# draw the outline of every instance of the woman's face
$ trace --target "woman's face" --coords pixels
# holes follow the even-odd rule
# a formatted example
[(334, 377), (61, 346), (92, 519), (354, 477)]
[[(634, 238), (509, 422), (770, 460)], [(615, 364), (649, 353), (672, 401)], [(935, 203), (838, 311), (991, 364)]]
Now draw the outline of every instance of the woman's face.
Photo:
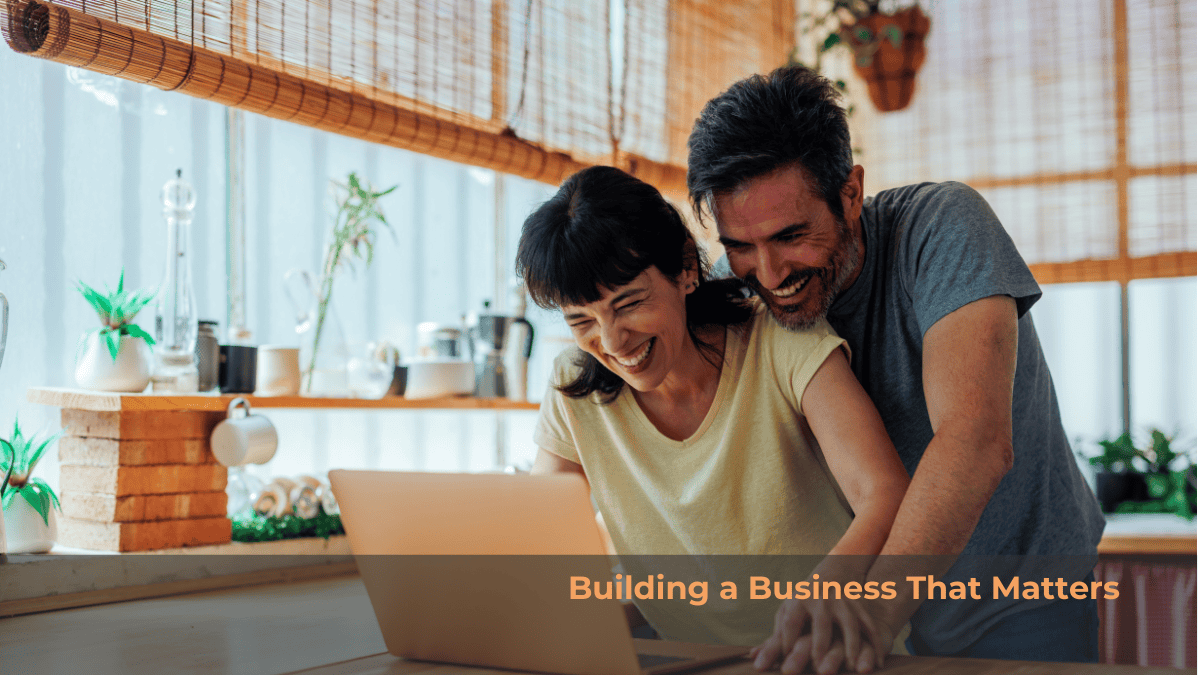
[(589, 304), (562, 306), (562, 312), (578, 346), (620, 377), (635, 390), (645, 392), (657, 389), (680, 362), (680, 356), (690, 344), (686, 321), (685, 298), (692, 291), (697, 272), (685, 271), (676, 282), (666, 277), (652, 265), (629, 284), (613, 289), (604, 289), (601, 299)]

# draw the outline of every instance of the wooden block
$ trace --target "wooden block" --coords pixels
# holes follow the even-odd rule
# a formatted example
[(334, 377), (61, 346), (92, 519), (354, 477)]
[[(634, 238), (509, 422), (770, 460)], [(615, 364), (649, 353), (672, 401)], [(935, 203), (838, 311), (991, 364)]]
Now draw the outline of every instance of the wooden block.
[(190, 493), (224, 491), (227, 481), (227, 470), (225, 466), (219, 465), (169, 465), (100, 467), (92, 466), (64, 465), (60, 466), (60, 487), (63, 492), (100, 493), (118, 496), (135, 495)]
[(100, 466), (129, 466), (175, 464), (197, 465), (218, 463), (209, 449), (208, 439), (119, 440), (115, 439), (66, 436), (59, 440), (58, 449), (60, 462), (65, 465)]
[(231, 541), (231, 521), (226, 517), (171, 520), (153, 522), (107, 523), (78, 519), (63, 515), (58, 524), (58, 543), (64, 546), (93, 550), (116, 551), (139, 551), (227, 543)]
[(213, 492), (163, 495), (133, 495), (120, 497), (109, 494), (73, 492), (64, 491), (61, 498), (62, 515), (84, 520), (107, 522), (128, 522), (153, 521), (224, 516), (227, 511), (227, 496), (225, 492)]
[(214, 426), (227, 415), (223, 412), (189, 411), (111, 411), (103, 412), (64, 408), (62, 412), (62, 425), (66, 434), (71, 436), (131, 440), (170, 439), (208, 439)]

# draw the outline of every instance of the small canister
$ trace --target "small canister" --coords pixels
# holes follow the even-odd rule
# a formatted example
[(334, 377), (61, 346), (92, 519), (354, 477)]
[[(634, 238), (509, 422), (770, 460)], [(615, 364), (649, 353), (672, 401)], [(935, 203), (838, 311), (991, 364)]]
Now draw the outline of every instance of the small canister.
[(196, 351), (198, 374), (198, 390), (203, 393), (217, 388), (220, 356), (219, 345), (216, 333), (218, 322), (209, 320), (199, 320), (198, 325), (198, 332), (196, 346)]

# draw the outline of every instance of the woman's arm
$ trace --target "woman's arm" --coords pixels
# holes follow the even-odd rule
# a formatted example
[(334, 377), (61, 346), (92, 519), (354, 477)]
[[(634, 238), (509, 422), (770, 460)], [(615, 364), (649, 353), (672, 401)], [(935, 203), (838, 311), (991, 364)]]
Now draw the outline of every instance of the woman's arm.
[[(813, 570), (823, 580), (863, 582), (875, 557), (883, 548), (910, 480), (872, 402), (855, 377), (841, 348), (831, 353), (807, 385), (801, 400), (801, 408), (820, 446), (829, 467), (854, 512), (854, 520), (827, 557)], [(779, 607), (774, 634), (752, 652), (759, 671), (778, 663), (783, 674), (798, 673), (807, 666), (818, 672), (836, 672), (844, 668), (863, 672), (880, 663), (894, 636), (874, 622), (858, 602), (843, 600), (787, 600)], [(834, 623), (840, 631), (840, 645), (830, 650), (834, 640)], [(867, 635), (867, 642), (861, 642), (860, 633)]]
[(807, 385), (801, 400), (802, 410), (819, 444), (830, 469), (855, 513), (853, 521), (829, 555), (877, 555), (883, 547), (909, 483), (909, 478), (888, 435), (878, 411), (852, 372), (842, 349), (832, 352)]
[(530, 471), (531, 474), (571, 473), (576, 473), (587, 478), (581, 465), (539, 447), (535, 461)]

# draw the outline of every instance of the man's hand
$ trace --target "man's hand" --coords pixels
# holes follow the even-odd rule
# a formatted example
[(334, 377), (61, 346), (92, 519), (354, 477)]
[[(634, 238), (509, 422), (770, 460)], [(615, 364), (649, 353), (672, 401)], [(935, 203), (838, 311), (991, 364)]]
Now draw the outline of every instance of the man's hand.
[(822, 675), (847, 670), (866, 674), (883, 665), (883, 660), (889, 652), (897, 631), (877, 617), (870, 602), (844, 599), (800, 600), (785, 600), (777, 612), (774, 632), (765, 642), (751, 651), (757, 671), (767, 670), (778, 664), (785, 675), (800, 673), (807, 667)]

